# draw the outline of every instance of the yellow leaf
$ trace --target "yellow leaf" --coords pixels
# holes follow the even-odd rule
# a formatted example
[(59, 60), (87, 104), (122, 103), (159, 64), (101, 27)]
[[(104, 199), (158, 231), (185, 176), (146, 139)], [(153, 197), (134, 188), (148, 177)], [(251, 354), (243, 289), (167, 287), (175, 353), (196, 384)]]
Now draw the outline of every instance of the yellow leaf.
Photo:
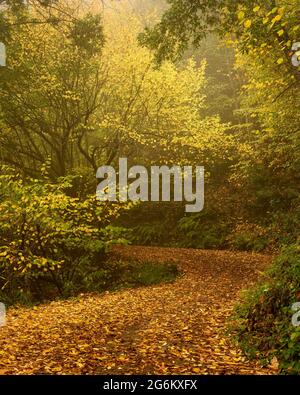
[(254, 13), (258, 12), (260, 10), (260, 6), (256, 6), (253, 10)]
[(244, 24), (245, 28), (250, 28), (252, 24), (252, 21), (248, 19), (249, 20), (246, 20)]
[(274, 357), (271, 362), (270, 367), (272, 369), (276, 371), (278, 370), (279, 366), (279, 365), (278, 361), (276, 357)]
[(279, 58), (277, 61), (277, 64), (280, 65), (284, 62), (284, 59), (283, 58)]
[(242, 11), (241, 10), (238, 14), (238, 18), (240, 21), (244, 19), (245, 15), (246, 14)]
[(52, 368), (51, 371), (54, 372), (61, 372), (62, 371), (62, 367), (60, 366), (59, 366)]
[(277, 15), (273, 18), (272, 23), (274, 23), (280, 21), (282, 19), (282, 15)]
[(282, 29), (278, 31), (278, 35), (281, 37), (284, 33), (284, 30)]

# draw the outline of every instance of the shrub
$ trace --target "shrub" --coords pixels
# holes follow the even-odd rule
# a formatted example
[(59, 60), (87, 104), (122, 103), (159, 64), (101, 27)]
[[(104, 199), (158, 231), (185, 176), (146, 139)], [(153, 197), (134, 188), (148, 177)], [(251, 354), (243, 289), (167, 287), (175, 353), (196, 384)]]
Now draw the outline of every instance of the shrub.
[[(115, 289), (148, 286), (164, 283), (168, 283), (174, 281), (179, 275), (179, 271), (176, 264), (166, 263), (149, 262), (121, 261), (113, 261), (109, 263), (109, 271), (107, 272), (106, 285), (106, 289)], [(113, 266), (116, 270), (110, 270)]]
[(127, 236), (134, 245), (144, 245), (189, 248), (216, 248), (221, 249), (227, 246), (227, 237), (231, 228), (230, 222), (223, 216), (210, 210), (192, 215), (185, 214), (184, 209), (184, 204), (173, 203), (160, 203), (159, 205), (154, 203), (145, 203), (135, 206), (121, 217), (119, 222), (121, 226), (129, 227)]
[(81, 200), (68, 196), (64, 191), (71, 187), (69, 180), (65, 179), (55, 186), (48, 183), (44, 185), (35, 179), (25, 183), (17, 175), (0, 175), (0, 284), (1, 296), (4, 301), (11, 303), (18, 301), (38, 300), (62, 296), (68, 296), (94, 287), (102, 273), (108, 249), (112, 243), (121, 243), (126, 241), (122, 237), (122, 229), (112, 227), (111, 222), (118, 214), (120, 210), (120, 205), (99, 203), (94, 196)]
[(257, 355), (269, 362), (274, 356), (278, 359), (281, 370), (290, 373), (300, 373), (300, 327), (296, 327), (292, 325), (292, 319), (293, 313), (292, 309), (293, 304), (300, 301), (300, 246), (299, 242), (291, 246), (284, 248), (281, 254), (275, 261), (273, 265), (266, 273), (266, 280), (253, 289), (246, 292), (243, 299), (243, 303), (238, 306), (234, 318), (234, 323), (233, 327), (236, 338), (244, 350), (248, 355), (253, 357)]
[(217, 217), (219, 215), (209, 212), (207, 213), (200, 213), (192, 216), (188, 215), (185, 216), (179, 221), (178, 226), (181, 236), (180, 247), (194, 248), (215, 249), (223, 249), (226, 245), (226, 237), (228, 233), (230, 224)]
[(230, 246), (237, 250), (246, 251), (253, 251), (260, 252), (264, 250), (271, 245), (268, 235), (268, 231), (264, 228), (256, 224), (251, 224), (246, 222), (246, 223), (236, 225), (235, 229), (231, 233), (227, 239)]

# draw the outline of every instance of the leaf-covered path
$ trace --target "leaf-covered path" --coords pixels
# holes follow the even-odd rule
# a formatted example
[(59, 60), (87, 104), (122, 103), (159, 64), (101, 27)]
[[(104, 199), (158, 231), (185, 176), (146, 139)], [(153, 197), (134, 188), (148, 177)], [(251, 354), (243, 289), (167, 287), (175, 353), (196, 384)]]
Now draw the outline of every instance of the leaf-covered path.
[(5, 374), (215, 374), (270, 374), (275, 372), (270, 369), (262, 368), (255, 362), (248, 362), (229, 341), (225, 333), (226, 319), (229, 315), (241, 289), (257, 279), (259, 272), (269, 264), (270, 256), (231, 252), (152, 248), (130, 247), (117, 249), (116, 254), (140, 260), (163, 261), (175, 261), (179, 263), (184, 275), (174, 283), (98, 295), (86, 295), (72, 300), (55, 302), (32, 309), (13, 309), (9, 311), (7, 326), (0, 329), (0, 373)]

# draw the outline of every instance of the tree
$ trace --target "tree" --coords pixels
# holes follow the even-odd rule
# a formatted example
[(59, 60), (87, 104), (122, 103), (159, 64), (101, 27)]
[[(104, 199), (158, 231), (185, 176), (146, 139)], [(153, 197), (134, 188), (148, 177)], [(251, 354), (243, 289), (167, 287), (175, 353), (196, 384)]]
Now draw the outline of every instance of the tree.
[[(7, 42), (8, 60), (7, 68), (2, 71), (0, 86), (2, 123), (0, 140), (3, 161), (19, 168), (31, 176), (36, 176), (47, 163), (52, 163), (49, 167), (49, 176), (53, 179), (68, 174), (68, 170), (84, 161), (89, 163), (96, 169), (93, 155), (85, 145), (86, 136), (89, 132), (89, 122), (95, 111), (101, 105), (101, 88), (103, 84), (104, 74), (100, 64), (96, 59), (100, 53), (104, 42), (100, 16), (87, 15), (71, 24), (66, 24), (58, 30), (50, 24), (34, 25), (36, 24), (15, 25), (14, 32)], [(11, 22), (15, 20), (14, 15), (10, 15)]]
[[(115, 17), (110, 16), (105, 29), (108, 43), (103, 52), (103, 59), (109, 59), (110, 68), (107, 97), (109, 101), (108, 112), (110, 123), (105, 119), (106, 129), (112, 137), (119, 154), (139, 159), (143, 158), (151, 163), (160, 161), (173, 162), (189, 157), (191, 161), (197, 146), (199, 155), (201, 150), (203, 161), (206, 154), (213, 144), (217, 151), (217, 139), (223, 139), (225, 147), (228, 140), (225, 134), (225, 126), (221, 124), (218, 116), (201, 116), (200, 112), (205, 106), (205, 61), (198, 65), (191, 59), (179, 66), (166, 61), (160, 68), (156, 67), (153, 55), (148, 49), (139, 47), (136, 37), (143, 27), (137, 17)], [(218, 154), (223, 155), (219, 149)], [(194, 161), (200, 160), (195, 157)]]
[[(160, 69), (156, 68), (153, 56), (149, 50), (139, 47), (135, 36), (142, 28), (138, 19), (108, 14), (104, 18), (104, 32), (102, 31), (100, 17), (89, 15), (75, 23), (62, 25), (59, 30), (50, 25), (24, 25), (15, 27), (15, 32), (9, 42), (9, 60), (7, 69), (2, 74), (0, 86), (2, 121), (0, 140), (4, 162), (21, 168), (25, 173), (36, 177), (41, 174), (41, 169), (46, 169), (52, 180), (85, 169), (94, 179), (95, 171), (101, 164), (111, 164), (118, 156), (125, 155), (133, 161), (142, 158), (150, 163), (159, 160), (174, 161), (184, 157), (192, 158), (194, 152), (202, 153), (203, 160), (222, 141), (223, 147), (214, 156), (224, 156), (228, 139), (224, 133), (225, 129), (217, 116), (201, 117), (200, 110), (204, 105), (205, 63), (199, 67), (192, 61), (179, 68), (167, 61)], [(107, 38), (104, 44), (103, 32)]]
[(293, 43), (298, 40), (300, 9), (299, 2), (295, 0), (288, 3), (282, 0), (255, 1), (247, 0), (236, 1), (232, 0), (211, 0), (207, 1), (197, 0), (169, 0), (170, 8), (163, 16), (160, 23), (152, 27), (148, 27), (140, 37), (140, 41), (156, 51), (158, 61), (165, 59), (177, 59), (190, 45), (199, 46), (208, 33), (215, 32), (223, 37), (232, 34), (237, 38), (240, 50), (245, 52), (258, 47), (264, 48), (264, 53), (267, 57), (271, 46), (274, 51), (274, 43), (276, 49), (281, 55), (278, 59), (278, 65), (285, 63), (287, 70), (299, 84), (300, 80), (300, 73), (291, 63), (291, 57), (290, 53)]
[[(55, 0), (0, 0), (0, 39), (2, 40), (7, 39), (14, 30), (15, 25), (42, 24), (49, 24), (56, 26), (60, 24), (60, 22), (73, 21), (75, 18), (74, 14), (70, 8), (70, 5), (66, 5), (59, 1)], [(11, 15), (14, 15), (14, 20), (11, 20)], [(29, 9), (32, 12), (28, 12)]]

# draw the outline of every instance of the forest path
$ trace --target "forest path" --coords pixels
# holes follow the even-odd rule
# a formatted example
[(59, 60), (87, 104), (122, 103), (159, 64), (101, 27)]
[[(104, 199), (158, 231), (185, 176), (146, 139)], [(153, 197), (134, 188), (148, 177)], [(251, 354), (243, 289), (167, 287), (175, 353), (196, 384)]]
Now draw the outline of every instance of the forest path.
[(121, 291), (102, 295), (87, 295), (66, 301), (54, 302), (31, 309), (11, 309), (8, 314), (8, 321), (5, 327), (0, 329), (0, 374), (259, 374), (270, 374), (275, 373), (272, 369), (260, 367), (258, 363), (247, 361), (238, 349), (233, 346), (226, 335), (226, 320), (238, 298), (239, 291), (257, 280), (260, 272), (270, 263), (271, 257), (263, 255), (221, 251), (211, 251), (183, 249), (138, 247), (118, 247), (114, 253), (125, 258), (147, 261), (178, 262), (183, 274), (175, 283)]

